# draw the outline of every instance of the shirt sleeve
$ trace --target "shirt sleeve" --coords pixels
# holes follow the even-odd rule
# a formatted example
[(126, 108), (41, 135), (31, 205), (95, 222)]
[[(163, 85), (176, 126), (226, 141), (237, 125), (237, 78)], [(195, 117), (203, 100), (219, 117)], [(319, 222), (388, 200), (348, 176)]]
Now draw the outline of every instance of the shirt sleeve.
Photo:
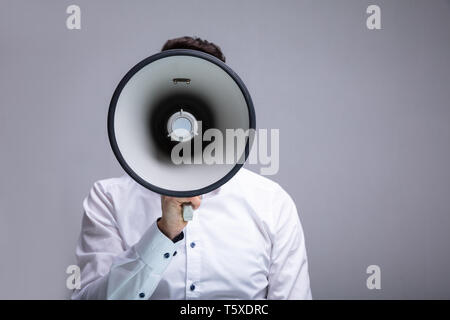
[[(72, 299), (149, 299), (159, 282), (162, 274), (169, 264), (178, 245), (162, 233), (159, 229), (156, 221), (151, 225), (135, 245), (126, 250), (120, 236), (115, 221), (113, 213), (113, 202), (100, 184), (96, 183), (83, 203), (84, 213), (81, 232), (76, 251), (77, 262), (81, 270), (81, 288), (73, 292)], [(178, 240), (182, 238), (178, 236)]]
[(280, 192), (277, 193), (273, 202), (273, 209), (275, 216), (275, 230), (273, 235), (271, 257), (271, 264), (269, 272), (269, 276), (268, 299), (312, 299), (308, 269), (308, 264), (303, 231), (299, 218), (295, 204), (288, 194), (280, 188)]

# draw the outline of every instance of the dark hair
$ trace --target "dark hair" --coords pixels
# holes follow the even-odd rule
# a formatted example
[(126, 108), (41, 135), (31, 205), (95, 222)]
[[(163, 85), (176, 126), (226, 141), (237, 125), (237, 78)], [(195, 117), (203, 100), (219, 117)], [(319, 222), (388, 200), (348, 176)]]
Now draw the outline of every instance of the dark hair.
[(225, 63), (225, 57), (220, 48), (220, 47), (213, 43), (206, 40), (203, 40), (197, 37), (194, 38), (189, 36), (181, 37), (169, 40), (165, 43), (161, 50), (162, 51), (173, 49), (188, 49), (201, 51), (207, 53), (216, 57)]

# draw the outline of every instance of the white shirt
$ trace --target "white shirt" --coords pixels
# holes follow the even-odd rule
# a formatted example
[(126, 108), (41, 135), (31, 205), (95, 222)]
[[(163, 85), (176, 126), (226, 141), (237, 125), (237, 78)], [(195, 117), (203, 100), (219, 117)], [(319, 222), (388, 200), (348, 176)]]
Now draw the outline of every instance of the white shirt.
[(203, 196), (200, 208), (194, 212), (194, 219), (188, 223), (183, 232), (184, 238), (174, 243), (160, 231), (156, 223), (161, 214), (161, 204), (159, 195), (139, 185), (127, 175), (121, 177), (96, 182), (84, 202), (84, 213), (81, 233), (76, 251), (78, 264), (81, 269), (81, 289), (74, 291), (72, 298), (77, 299), (311, 299), (307, 258), (303, 232), (294, 202), (278, 184), (245, 169), (241, 169), (232, 179), (218, 189)]

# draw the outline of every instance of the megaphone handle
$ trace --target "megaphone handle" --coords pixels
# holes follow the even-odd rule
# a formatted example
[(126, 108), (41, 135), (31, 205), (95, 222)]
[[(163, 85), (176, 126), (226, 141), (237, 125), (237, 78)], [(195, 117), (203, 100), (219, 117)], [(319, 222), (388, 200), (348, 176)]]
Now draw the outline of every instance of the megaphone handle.
[(183, 220), (186, 221), (191, 221), (193, 218), (193, 210), (192, 205), (188, 204), (183, 204)]

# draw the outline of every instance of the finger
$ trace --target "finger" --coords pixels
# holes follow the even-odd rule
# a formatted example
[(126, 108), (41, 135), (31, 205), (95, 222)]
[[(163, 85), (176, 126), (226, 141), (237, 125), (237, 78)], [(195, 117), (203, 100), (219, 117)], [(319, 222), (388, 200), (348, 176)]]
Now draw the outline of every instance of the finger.
[(171, 197), (169, 197), (171, 196), (162, 196), (162, 201), (167, 202), (172, 202), (178, 204), (182, 204), (188, 202), (190, 202), (190, 198)]
[(193, 207), (193, 209), (197, 209), (200, 205), (201, 201), (201, 196), (191, 197), (186, 197), (182, 198), (176, 197), (162, 196), (162, 201), (166, 202), (167, 203), (171, 203), (169, 202), (175, 203), (178, 205), (182, 205), (190, 202)]
[(190, 199), (189, 203), (190, 202), (194, 210), (198, 209), (201, 203), (201, 199), (200, 196), (195, 196), (197, 197), (188, 198)]

